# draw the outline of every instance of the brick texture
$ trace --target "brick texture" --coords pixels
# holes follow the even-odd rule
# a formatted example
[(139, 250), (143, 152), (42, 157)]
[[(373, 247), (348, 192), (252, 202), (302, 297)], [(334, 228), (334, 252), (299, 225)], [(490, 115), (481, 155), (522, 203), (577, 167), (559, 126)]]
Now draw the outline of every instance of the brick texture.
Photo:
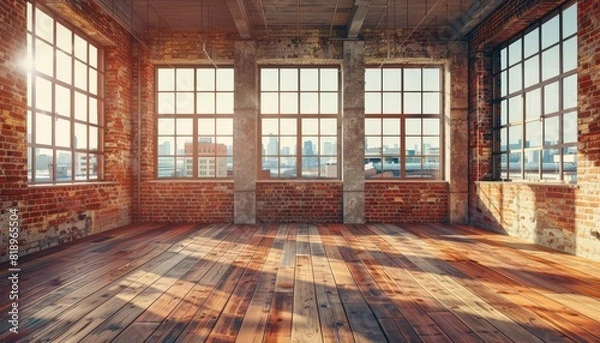
[(410, 183), (384, 182), (367, 182), (365, 185), (365, 218), (367, 222), (409, 223), (422, 222), (448, 222), (448, 204), (449, 198), (448, 183), (444, 182), (414, 182)]

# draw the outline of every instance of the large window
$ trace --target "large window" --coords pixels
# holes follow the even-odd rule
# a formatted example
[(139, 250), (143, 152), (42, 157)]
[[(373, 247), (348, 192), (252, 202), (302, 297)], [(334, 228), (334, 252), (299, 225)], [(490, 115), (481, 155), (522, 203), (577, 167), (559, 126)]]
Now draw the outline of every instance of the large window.
[(102, 113), (103, 105), (103, 74), (101, 53), (97, 46), (85, 37), (57, 20), (51, 15), (32, 3), (27, 2), (27, 44), (28, 48), (27, 71), (28, 92), (27, 96), (28, 178), (30, 183), (46, 183), (96, 180), (101, 177), (101, 168), (103, 157), (102, 139), (104, 130)]
[(233, 101), (234, 79), (233, 68), (193, 67), (162, 67), (157, 69), (156, 79), (158, 126), (157, 153), (157, 177), (162, 178), (227, 178), (233, 176)]
[(494, 147), (496, 178), (504, 180), (542, 180), (574, 182), (576, 178), (577, 147), (577, 4), (570, 4), (551, 15), (502, 46), (495, 52), (494, 75), (494, 137), (496, 143)]
[(339, 85), (339, 68), (326, 68), (308, 67), (304, 68), (292, 67), (277, 68), (273, 67), (261, 68), (261, 133), (262, 149), (261, 158), (262, 178), (338, 178), (338, 149)]
[(377, 178), (415, 178), (438, 179), (442, 177), (440, 170), (441, 160), (441, 122), (443, 105), (442, 78), (442, 68), (434, 66), (421, 67), (403, 66), (391, 66), (379, 68), (365, 68), (365, 175), (366, 179)]

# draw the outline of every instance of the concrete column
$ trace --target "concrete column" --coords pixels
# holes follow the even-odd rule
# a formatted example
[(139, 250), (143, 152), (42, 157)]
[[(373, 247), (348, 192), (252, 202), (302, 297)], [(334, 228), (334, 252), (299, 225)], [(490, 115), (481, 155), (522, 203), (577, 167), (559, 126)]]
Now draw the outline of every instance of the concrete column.
[(343, 105), (342, 132), (343, 162), (342, 166), (343, 190), (343, 223), (365, 223), (365, 190), (364, 167), (364, 100), (365, 64), (364, 60), (365, 54), (365, 44), (361, 41), (345, 41), (343, 47)]
[(257, 131), (259, 107), (258, 72), (256, 57), (256, 43), (252, 41), (236, 41), (234, 45), (234, 73), (235, 77), (234, 110), (234, 121), (233, 125), (234, 135), (234, 150), (233, 154), (234, 166), (234, 224), (254, 224), (256, 220), (256, 189), (258, 154)]

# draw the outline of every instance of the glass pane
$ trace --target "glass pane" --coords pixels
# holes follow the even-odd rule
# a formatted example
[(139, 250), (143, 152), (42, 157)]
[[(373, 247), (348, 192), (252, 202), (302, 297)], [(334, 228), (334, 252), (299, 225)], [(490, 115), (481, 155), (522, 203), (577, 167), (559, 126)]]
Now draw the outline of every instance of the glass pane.
[(573, 146), (571, 147), (567, 147), (563, 149), (563, 180), (570, 182), (577, 182), (577, 146)]
[(569, 37), (577, 32), (577, 2), (571, 6), (567, 8), (563, 11), (563, 38)]
[(320, 154), (326, 156), (336, 156), (337, 154), (337, 142), (336, 138), (332, 137), (322, 137), (320, 140)]
[[(421, 68), (405, 68), (404, 71), (404, 91), (421, 91)], [(406, 97), (405, 100), (406, 103)]]
[(501, 70), (505, 70), (508, 66), (508, 59), (507, 61), (508, 55), (508, 47), (504, 47), (506, 48), (501, 49), (499, 56), (500, 54), (500, 68)]
[(513, 152), (515, 153), (510, 153), (508, 157), (509, 171), (509, 175), (510, 179), (517, 180), (522, 179), (522, 172), (521, 153), (519, 152)]
[(500, 86), (500, 90), (501, 96), (506, 96), (508, 93), (508, 71), (502, 71), (500, 77), (501, 77)]
[(277, 156), (279, 152), (279, 141), (278, 136), (272, 135), (267, 136), (269, 137), (263, 136), (262, 141), (262, 145), (263, 153), (267, 155), (273, 156)]
[(509, 99), (509, 110), (508, 108), (509, 122), (512, 123), (516, 122), (520, 122), (523, 120), (522, 113), (522, 100), (521, 96), (516, 96)]
[(46, 43), (39, 39), (36, 39), (35, 62), (36, 70), (49, 76), (53, 76), (54, 60), (54, 50), (52, 46)]
[(93, 126), (89, 126), (89, 150), (98, 150), (99, 145), (98, 144), (99, 135), (98, 128)]
[(318, 174), (319, 168), (319, 158), (317, 157), (303, 157), (302, 160), (302, 177), (309, 178), (315, 178), (319, 176)]
[[(193, 133), (193, 120), (191, 119), (178, 119), (176, 120), (177, 130), (177, 135), (192, 135)], [(166, 119), (171, 121), (171, 123), (173, 122), (169, 119)]]
[(394, 118), (392, 119), (383, 119), (383, 134), (386, 135), (399, 135), (400, 133), (400, 119)]
[(89, 122), (93, 124), (98, 124), (98, 103), (96, 98), (90, 97), (89, 100)]
[(216, 165), (215, 166), (216, 177), (227, 177), (232, 175), (233, 174), (228, 174), (230, 167), (228, 164), (228, 158), (226, 157), (217, 157), (215, 161)]
[(319, 102), (318, 93), (302, 93), (300, 94), (301, 104), (301, 113), (306, 114), (315, 114), (319, 113)]
[[(296, 135), (297, 133), (297, 121), (294, 117), (294, 119), (290, 119), (282, 118), (284, 119), (280, 119), (280, 134), (283, 135)], [(275, 122), (276, 124), (276, 120), (275, 118)]]
[(553, 18), (541, 25), (541, 29), (542, 45), (542, 50), (558, 42), (560, 38), (560, 16), (554, 16)]
[(76, 123), (74, 125), (75, 130), (74, 139), (74, 147), (77, 149), (87, 149), (87, 125)]
[(540, 167), (540, 160), (539, 156), (540, 152), (537, 150), (532, 151), (527, 151), (524, 155), (524, 165), (525, 179), (530, 180), (534, 180), (539, 179)]
[(560, 181), (560, 150), (554, 149), (542, 150), (542, 180)]
[(370, 114), (378, 114), (382, 113), (381, 106), (381, 93), (365, 93), (365, 113)]
[(430, 155), (439, 156), (440, 154), (440, 141), (439, 137), (423, 137), (423, 154), (426, 155)]
[(71, 147), (71, 128), (69, 120), (59, 119), (57, 118), (55, 121), (55, 145), (61, 147)]
[(520, 125), (515, 125), (517, 126), (513, 126), (509, 127), (509, 150), (514, 150), (521, 149), (522, 147), (522, 126)]
[(319, 141), (318, 137), (303, 137), (302, 142), (302, 155), (309, 156), (318, 155), (319, 153)]
[[(209, 135), (211, 136), (215, 134), (215, 119), (209, 118), (202, 118), (198, 119), (198, 133), (200, 136), (205, 135)], [(159, 128), (160, 126), (160, 121), (159, 123)]]
[(202, 114), (214, 114), (215, 112), (215, 93), (197, 93), (197, 113)]
[(379, 136), (369, 136), (365, 137), (365, 155), (374, 155), (378, 156), (381, 155), (382, 151), (382, 146), (381, 137)]
[(335, 157), (324, 157), (320, 159), (320, 175), (321, 177), (332, 178), (337, 178), (337, 161)]
[(216, 90), (219, 91), (234, 92), (234, 70), (231, 68), (221, 68), (217, 70)]
[(319, 124), (318, 119), (309, 118), (311, 119), (306, 118), (308, 119), (302, 119), (302, 133), (305, 135), (318, 135), (319, 131)]
[(298, 93), (280, 93), (280, 106), (281, 104), (280, 113), (283, 114), (297, 114), (298, 112)]
[(216, 123), (217, 135), (233, 135), (233, 119), (229, 118), (219, 118), (221, 119), (217, 119)]
[(409, 135), (421, 135), (421, 119), (417, 119), (409, 118), (411, 119), (406, 119), (406, 134)]
[(409, 156), (421, 155), (422, 151), (422, 145), (421, 138), (419, 137), (407, 137), (406, 140), (406, 155)]
[(90, 154), (88, 166), (89, 172), (89, 179), (92, 180), (98, 179), (98, 171), (99, 159), (97, 155)]
[(539, 52), (539, 28), (535, 29), (524, 36), (524, 57), (526, 58), (538, 52)]
[(522, 60), (522, 41), (523, 40), (519, 39), (514, 42), (510, 44), (508, 48), (509, 50), (509, 65), (512, 65)]
[(89, 60), (88, 64), (92, 67), (97, 69), (98, 67), (98, 51), (96, 47), (90, 44), (88, 45), (89, 49)]
[(366, 118), (365, 121), (365, 135), (381, 135), (381, 119), (377, 118)]
[(175, 175), (175, 159), (172, 157), (158, 157), (158, 164), (157, 168), (158, 172), (158, 177), (174, 177)]
[(558, 75), (560, 67), (559, 50), (559, 46), (556, 46), (542, 53), (542, 80), (546, 80), (553, 77)]
[(576, 69), (578, 61), (577, 58), (577, 37), (573, 37), (563, 43), (563, 72), (567, 72)]
[(217, 93), (216, 96), (217, 105), (216, 109), (216, 113), (219, 114), (233, 114), (234, 112), (234, 95), (231, 91), (226, 93)]
[(539, 72), (540, 74), (539, 65), (539, 55), (537, 55), (532, 58), (526, 61), (524, 65), (524, 85), (526, 88), (540, 82), (539, 81)]
[(573, 75), (563, 79), (563, 109), (568, 109), (573, 108), (577, 106), (577, 75)]
[(193, 97), (194, 93), (186, 93), (178, 92), (176, 97), (176, 113), (181, 114), (190, 114), (194, 113), (194, 101)]
[(193, 158), (191, 157), (180, 157), (176, 159), (176, 167), (177, 171), (176, 175), (179, 177), (192, 177), (193, 175)]
[(169, 69), (161, 68), (159, 69), (158, 70), (158, 77), (157, 88), (159, 92), (162, 91), (174, 91), (175, 89), (175, 73), (174, 69)]
[(56, 55), (56, 77), (57, 79), (71, 85), (72, 79), (72, 60), (71, 56), (57, 50)]
[[(26, 3), (27, 8), (26, 12), (27, 18), (27, 30), (31, 32), (33, 29), (33, 5), (29, 2)], [(31, 155), (33, 154), (29, 154), (27, 155)]]
[(201, 156), (215, 156), (216, 152), (215, 145), (216, 142), (214, 137), (208, 137), (200, 136), (198, 139), (198, 154)]
[(554, 117), (545, 118), (544, 123), (544, 133), (545, 137), (544, 139), (545, 145), (553, 145), (559, 143), (559, 116), (552, 116)]
[(263, 135), (278, 135), (279, 133), (279, 124), (277, 119), (262, 119), (262, 125), (261, 129)]
[(500, 130), (500, 151), (506, 151), (508, 146), (508, 128), (505, 127)]
[(37, 36), (42, 38), (49, 42), (53, 43), (54, 35), (54, 20), (49, 16), (39, 9), (37, 7), (35, 10), (35, 33)]
[(422, 175), (422, 158), (418, 157), (409, 157), (408, 159), (407, 157), (406, 168), (406, 177), (409, 178), (420, 178)]
[(397, 68), (382, 69), (383, 75), (383, 91), (389, 92), (400, 91), (402, 87), (401, 86), (401, 69)]
[(33, 143), (33, 138), (32, 134), (33, 130), (33, 115), (31, 111), (27, 111), (27, 143)]
[(49, 149), (35, 149), (35, 163), (36, 169), (34, 174), (36, 182), (52, 181), (54, 169), (53, 162), (54, 155), (53, 150)]
[(320, 119), (320, 134), (323, 135), (336, 135), (337, 133), (337, 119)]
[(177, 137), (176, 140), (176, 155), (192, 155), (193, 153), (193, 137)]
[(423, 93), (423, 113), (428, 114), (440, 114), (440, 108), (441, 104), (440, 103), (440, 93)]
[(577, 112), (571, 112), (563, 115), (563, 143), (567, 144), (568, 143), (576, 143), (578, 138), (577, 129)]
[(523, 79), (522, 72), (522, 64), (520, 63), (510, 68), (509, 69), (509, 81), (508, 92), (511, 93), (518, 91), (522, 89), (522, 83)]
[(541, 146), (541, 129), (540, 122), (538, 121), (533, 121), (535, 122), (530, 122), (526, 124), (526, 137), (525, 146), (526, 148), (531, 147), (537, 147)]
[(188, 68), (177, 68), (176, 71), (176, 89), (178, 92), (185, 91), (194, 91), (194, 69)]
[(401, 113), (401, 93), (383, 93), (383, 113), (386, 114), (397, 114)]
[(51, 116), (39, 113), (36, 113), (35, 128), (35, 143), (37, 144), (52, 145), (52, 118)]
[(88, 119), (88, 97), (84, 94), (76, 91), (75, 94), (74, 112), (74, 116), (76, 120), (87, 121)]
[(300, 69), (300, 91), (318, 91), (319, 89), (318, 69), (314, 68), (310, 68), (306, 69)]
[(196, 70), (196, 91), (216, 91), (215, 82), (215, 70), (206, 68), (200, 68)]
[(280, 146), (280, 154), (283, 156), (287, 156), (296, 155), (296, 137), (281, 137), (280, 140), (281, 145)]
[(426, 135), (439, 135), (440, 133), (440, 120), (438, 119), (423, 119), (423, 134)]
[(320, 105), (320, 113), (323, 114), (337, 114), (338, 112), (338, 97), (337, 93), (320, 93), (321, 100)]
[(436, 69), (430, 68), (423, 68), (423, 91), (440, 91), (440, 69), (434, 68)]
[(337, 69), (333, 69), (329, 68), (331, 69), (321, 69), (321, 91), (337, 91), (338, 89), (338, 71)]
[(365, 91), (381, 91), (381, 73), (380, 69), (368, 68), (366, 69), (365, 70)]
[(298, 91), (298, 69), (280, 69), (280, 91)]
[(279, 112), (279, 94), (277, 93), (261, 93), (261, 113), (266, 114), (278, 114)]
[(87, 41), (78, 35), (74, 33), (74, 56), (78, 59), (86, 63), (87, 63), (88, 59), (87, 57), (88, 51), (88, 45)]
[(409, 114), (420, 114), (422, 113), (421, 102), (421, 94), (423, 93), (404, 93), (404, 113)]
[(280, 160), (280, 169), (279, 173), (280, 177), (287, 178), (292, 178), (297, 177), (297, 162), (296, 157), (282, 157)]
[(278, 69), (261, 69), (261, 91), (279, 91), (279, 82)]
[(506, 154), (502, 154), (499, 158), (500, 168), (500, 176), (502, 180), (507, 180), (508, 178), (508, 157)]
[[(267, 174), (271, 177), (278, 177), (279, 175), (279, 167), (278, 158), (276, 157), (263, 157), (262, 160), (262, 170), (267, 172)], [(265, 173), (263, 172), (263, 176)]]
[(175, 123), (174, 119), (170, 119), (160, 118), (158, 120), (158, 135), (174, 135), (175, 133)]
[(55, 87), (55, 113), (62, 116), (71, 117), (71, 94), (69, 89), (56, 84)]
[(88, 82), (87, 69), (88, 69), (87, 65), (79, 61), (75, 61), (74, 70), (74, 86), (83, 90), (87, 90)]
[(559, 109), (559, 99), (560, 101), (559, 92), (559, 84), (560, 83), (556, 82), (551, 84), (544, 87), (544, 113), (547, 115), (551, 113), (557, 112)]
[(97, 71), (94, 69), (90, 69), (88, 70), (89, 74), (89, 92), (94, 95), (98, 95), (98, 80)]
[(500, 117), (500, 125), (506, 125), (508, 122), (508, 100), (502, 100), (500, 104), (500, 113), (498, 114)]
[(385, 155), (389, 155), (398, 156), (400, 155), (400, 137), (383, 137), (383, 149), (382, 153)]
[(57, 156), (56, 161), (56, 166), (55, 170), (56, 174), (56, 181), (72, 181), (72, 153), (69, 151), (65, 151), (57, 150), (56, 152)]
[(40, 77), (36, 77), (35, 93), (36, 101), (36, 108), (40, 110), (51, 112), (52, 110), (52, 83), (45, 79)]
[(525, 115), (527, 120), (541, 117), (541, 92), (539, 88), (534, 90), (527, 93), (525, 98), (526, 104)]
[(175, 112), (175, 98), (174, 93), (159, 93), (158, 96), (158, 113), (161, 114), (174, 114)]
[(175, 138), (173, 137), (167, 136), (169, 137), (158, 137), (158, 155), (167, 155), (171, 156), (175, 155), (175, 151), (176, 147), (175, 142)]

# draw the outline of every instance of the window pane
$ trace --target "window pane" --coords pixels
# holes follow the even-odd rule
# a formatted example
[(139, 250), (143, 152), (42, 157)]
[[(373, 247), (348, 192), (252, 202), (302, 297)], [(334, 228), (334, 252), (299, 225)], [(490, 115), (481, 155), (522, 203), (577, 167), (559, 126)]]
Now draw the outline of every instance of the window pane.
[(567, 8), (563, 12), (563, 38), (569, 37), (577, 32), (577, 3), (574, 4)]
[(440, 114), (441, 112), (440, 105), (440, 93), (423, 93), (423, 113), (428, 114)]
[(383, 93), (383, 113), (386, 114), (397, 114), (401, 113), (401, 93), (393, 93), (385, 92), (387, 93)]
[(399, 135), (400, 133), (400, 119), (395, 118), (393, 119), (383, 119), (383, 134), (386, 135)]
[(215, 112), (215, 93), (197, 93), (197, 113), (202, 114), (214, 114)]
[(337, 93), (320, 93), (321, 100), (320, 105), (320, 113), (323, 114), (337, 114), (338, 112), (338, 97)]
[(521, 96), (516, 96), (509, 99), (509, 122), (511, 123), (515, 122), (519, 122), (523, 120), (522, 113), (522, 100)]
[(200, 68), (195, 71), (197, 76), (196, 83), (197, 83), (196, 88), (197, 91), (216, 91), (215, 82), (215, 70), (206, 68)]
[(263, 135), (267, 134), (272, 135), (278, 135), (279, 133), (279, 124), (278, 119), (262, 119), (262, 127), (261, 127)]
[(56, 181), (60, 182), (61, 181), (73, 181), (72, 174), (72, 154), (70, 151), (62, 150), (57, 150), (56, 153), (57, 156), (55, 172), (56, 172)]
[(75, 122), (74, 147), (77, 149), (86, 149), (88, 148), (87, 143), (87, 125), (76, 123)]
[(277, 93), (261, 93), (261, 112), (264, 114), (278, 114), (279, 112), (279, 94)]
[(542, 150), (542, 180), (560, 181), (560, 150), (554, 149)]
[(509, 145), (508, 149), (511, 150), (521, 149), (522, 147), (522, 126), (520, 125), (515, 125), (517, 126), (513, 126), (509, 127)]
[(302, 155), (306, 155), (310, 156), (319, 154), (319, 143), (318, 145), (319, 140), (318, 137), (303, 137), (302, 142)]
[(280, 102), (281, 106), (280, 111), (281, 114), (297, 114), (298, 112), (298, 93), (280, 93)]
[(404, 113), (409, 114), (420, 114), (422, 113), (421, 104), (421, 93), (404, 93)]
[(176, 155), (186, 155), (188, 156), (193, 155), (193, 137), (178, 136), (176, 139)]
[(440, 120), (438, 119), (423, 119), (423, 134), (426, 135), (439, 135), (440, 131)]
[(158, 134), (161, 135), (174, 135), (175, 133), (175, 121), (176, 120), (172, 119), (159, 118), (158, 121)]
[(36, 109), (45, 111), (50, 112), (52, 111), (52, 83), (49, 81), (41, 77), (37, 77), (36, 80), (35, 90), (36, 104)]
[(269, 135), (268, 137), (263, 136), (262, 141), (262, 147), (263, 151), (266, 155), (273, 156), (277, 156), (279, 151), (279, 141), (278, 136), (273, 135)]
[(71, 117), (71, 94), (69, 89), (56, 84), (55, 89), (55, 113), (62, 116)]
[(559, 73), (560, 66), (559, 53), (559, 46), (556, 46), (542, 53), (542, 79), (545, 80), (557, 76)]
[(218, 114), (233, 114), (234, 112), (234, 96), (233, 92), (225, 92), (221, 93), (217, 93), (216, 98), (217, 103), (216, 112)]
[(90, 44), (88, 45), (89, 49), (89, 60), (88, 64), (92, 67), (96, 69), (98, 68), (98, 52), (97, 48)]
[[(402, 87), (401, 86), (401, 69), (397, 68), (390, 68), (388, 69), (383, 69), (383, 91), (387, 92), (400, 91)], [(373, 69), (368, 69), (371, 70)]]
[(337, 155), (337, 139), (334, 137), (322, 137), (320, 140), (320, 145), (319, 150), (321, 155), (332, 156), (333, 156)]
[(298, 69), (280, 69), (280, 91), (298, 91)]
[(159, 92), (164, 91), (174, 91), (175, 89), (175, 73), (174, 69), (168, 69), (160, 68), (162, 69), (158, 69), (158, 82), (157, 89)]
[(279, 91), (279, 82), (278, 69), (261, 69), (261, 91)]
[(518, 180), (523, 178), (522, 175), (522, 170), (521, 155), (523, 155), (519, 152), (514, 152), (509, 154), (508, 158), (509, 170), (509, 176), (511, 179)]
[(511, 93), (518, 91), (522, 89), (522, 83), (523, 79), (522, 72), (522, 64), (519, 63), (509, 69), (509, 81), (508, 92)]
[(296, 145), (296, 137), (281, 137), (280, 142), (280, 152), (279, 150), (280, 155), (285, 156), (295, 155), (297, 150)]
[(380, 69), (368, 68), (365, 71), (365, 91), (380, 91), (381, 89), (381, 74)]
[(71, 146), (71, 128), (69, 120), (59, 119), (57, 118), (55, 121), (55, 145), (61, 147), (67, 147), (67, 148)]
[(365, 121), (365, 135), (381, 135), (381, 119), (375, 118), (366, 118)]
[(175, 155), (175, 149), (176, 147), (175, 142), (175, 138), (170, 136), (166, 136), (168, 137), (159, 137), (158, 140), (158, 154), (161, 155), (168, 155), (172, 156)]
[(539, 82), (539, 72), (540, 74), (539, 65), (539, 61), (538, 54), (532, 58), (526, 61), (524, 65), (524, 85), (526, 88), (531, 86)]
[(309, 68), (311, 69), (300, 69), (300, 82), (301, 80), (300, 89), (302, 91), (319, 91), (319, 86), (318, 69)]
[(535, 29), (524, 36), (524, 58), (526, 58), (534, 54), (539, 52), (539, 28)]
[(36, 70), (49, 76), (53, 76), (54, 64), (54, 51), (52, 46), (46, 43), (39, 39), (36, 39), (35, 54), (35, 62)]
[(377, 156), (381, 155), (382, 151), (382, 144), (381, 137), (379, 136), (366, 136), (365, 139), (365, 155), (373, 155)]
[(421, 130), (421, 119), (406, 119), (406, 134), (409, 135), (420, 135), (422, 131)]
[(406, 140), (406, 155), (409, 156), (421, 155), (422, 151), (422, 145), (421, 138), (419, 137), (407, 137)]
[(75, 61), (74, 68), (74, 86), (83, 90), (87, 90), (88, 82), (87, 69), (89, 68), (85, 64), (79, 61)]
[(560, 38), (560, 16), (556, 16), (551, 19), (543, 24), (542, 24), (541, 28), (542, 44), (542, 50), (558, 42)]
[(532, 119), (539, 118), (541, 115), (541, 92), (539, 88), (526, 93), (526, 106), (525, 115), (527, 120)]
[(297, 177), (297, 162), (296, 157), (282, 157), (280, 160), (280, 172), (279, 176), (283, 178), (293, 178)]
[(533, 121), (535, 122), (530, 122), (526, 124), (526, 138), (525, 147), (537, 147), (541, 146), (541, 129), (540, 122), (538, 121)]
[[(297, 133), (297, 121), (294, 117), (294, 119), (287, 119), (283, 118), (285, 119), (280, 119), (280, 134), (283, 135), (296, 135)], [(312, 132), (311, 132), (311, 134), (316, 134)], [(275, 120), (275, 124), (276, 122), (278, 120)]]
[(381, 106), (381, 93), (365, 93), (365, 113), (370, 114), (375, 114), (382, 113)]
[(302, 133), (305, 135), (317, 135), (319, 131), (319, 124), (318, 119), (302, 119)]
[(71, 56), (57, 50), (56, 55), (56, 75), (57, 79), (64, 82), (68, 84), (72, 84), (72, 60)]
[(263, 157), (262, 160), (262, 169), (263, 171), (267, 171), (270, 177), (278, 177), (279, 175), (279, 165), (278, 158), (276, 157)]
[(234, 72), (233, 68), (221, 68), (216, 71), (217, 80), (216, 78), (216, 90), (220, 92), (234, 92)]
[(559, 99), (560, 101), (559, 92), (559, 82), (555, 82), (551, 84), (544, 87), (544, 113), (547, 115), (559, 111)]
[(540, 162), (539, 153), (538, 149), (533, 151), (527, 151), (524, 155), (524, 165), (525, 179), (530, 180), (535, 180), (540, 178), (539, 174), (540, 172)]
[(320, 90), (323, 91), (337, 91), (338, 89), (338, 70), (336, 69), (321, 69), (321, 86)]
[[(176, 120), (177, 130), (177, 135), (192, 135), (193, 133), (193, 120), (191, 119), (178, 119)], [(172, 121), (173, 120), (167, 119), (170, 123), (171, 125)]]
[(500, 130), (500, 151), (506, 151), (508, 146), (508, 128), (505, 127)]
[(568, 109), (573, 108), (577, 106), (577, 75), (573, 75), (563, 79), (563, 109)]
[(98, 144), (98, 133), (99, 133), (97, 128), (93, 126), (89, 126), (89, 150), (94, 151), (98, 150), (99, 145)]
[(194, 91), (194, 70), (190, 68), (176, 68), (176, 89), (178, 92), (185, 91)]
[(559, 143), (559, 116), (555, 116), (544, 119), (544, 125), (545, 145), (553, 145)]
[(324, 157), (320, 159), (320, 175), (321, 177), (332, 178), (337, 178), (337, 159), (334, 157)]
[(437, 69), (429, 68), (424, 68), (423, 71), (423, 91), (440, 91), (440, 70), (436, 68)]
[(567, 72), (573, 70), (577, 68), (577, 37), (573, 37), (563, 43), (563, 72)]
[(219, 135), (233, 135), (233, 120), (230, 118), (220, 118), (216, 120), (216, 130), (217, 128), (216, 134)]
[(51, 116), (39, 113), (36, 113), (35, 128), (35, 144), (50, 145), (52, 144), (52, 131), (53, 125), (52, 127), (53, 122)]
[(382, 145), (383, 151), (381, 152), (385, 155), (387, 155), (400, 156), (400, 137), (383, 137), (383, 147)]
[(302, 93), (300, 94), (301, 100), (301, 113), (306, 114), (315, 114), (319, 113), (319, 100), (318, 93), (314, 92), (312, 93)]
[(522, 41), (523, 40), (519, 39), (509, 45), (508, 50), (509, 66), (510, 66), (518, 62), (522, 59)]
[(158, 177), (174, 177), (175, 175), (175, 159), (172, 157), (158, 157)]
[(330, 118), (328, 119), (320, 119), (320, 134), (323, 135), (336, 135), (337, 133), (337, 119)]
[(98, 78), (97, 71), (94, 69), (89, 69), (89, 92), (93, 95), (97, 95), (98, 93)]
[(176, 113), (179, 114), (192, 114), (194, 111), (194, 101), (193, 97), (194, 93), (187, 93), (177, 92), (176, 95), (177, 102), (176, 105)]
[(42, 11), (36, 7), (35, 12), (35, 34), (39, 37), (53, 44), (54, 34), (54, 22), (52, 18)]
[(88, 62), (88, 45), (87, 41), (78, 35), (74, 33), (74, 56), (78, 59), (86, 63)]
[(54, 170), (54, 154), (53, 150), (49, 149), (35, 149), (35, 163), (36, 169), (34, 173), (35, 181), (38, 182), (47, 182), (52, 181)]
[[(404, 91), (421, 91), (421, 69), (404, 69)], [(405, 100), (406, 102), (406, 97)]]
[(577, 143), (577, 112), (571, 112), (563, 115), (563, 143)]

